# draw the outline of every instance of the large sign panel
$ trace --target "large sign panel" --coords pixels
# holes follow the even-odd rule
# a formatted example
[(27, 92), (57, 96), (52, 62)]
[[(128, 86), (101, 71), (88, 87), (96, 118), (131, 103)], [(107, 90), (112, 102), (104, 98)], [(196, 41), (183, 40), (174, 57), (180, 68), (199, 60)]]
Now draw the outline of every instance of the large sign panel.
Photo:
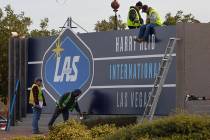
[[(48, 104), (54, 105), (54, 100), (58, 99), (64, 93), (80, 87), (83, 92), (79, 99), (79, 104), (82, 111), (92, 114), (142, 114), (148, 99), (149, 93), (152, 89), (155, 77), (159, 69), (159, 65), (164, 53), (167, 44), (170, 37), (176, 37), (175, 27), (170, 26), (156, 28), (156, 36), (161, 41), (155, 42), (154, 36), (150, 36), (150, 41), (139, 44), (133, 41), (139, 30), (131, 30), (93, 33), (81, 34), (76, 34), (71, 31), (71, 29), (66, 29), (57, 39), (52, 37), (43, 39), (31, 38), (29, 41), (29, 85), (31, 85), (32, 79), (36, 76), (42, 75), (45, 90), (48, 95)], [(157, 107), (156, 114), (161, 115), (166, 115), (175, 109), (176, 95), (176, 65), (175, 58), (176, 54), (171, 55), (174, 57)], [(52, 111), (51, 108), (47, 108), (49, 114)]]

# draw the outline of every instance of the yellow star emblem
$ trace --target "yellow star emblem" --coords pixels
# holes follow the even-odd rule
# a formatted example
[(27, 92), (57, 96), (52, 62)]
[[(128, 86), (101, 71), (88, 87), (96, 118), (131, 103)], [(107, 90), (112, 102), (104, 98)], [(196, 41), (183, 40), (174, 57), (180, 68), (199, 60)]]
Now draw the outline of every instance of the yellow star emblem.
[(52, 50), (56, 55), (56, 57), (60, 57), (61, 52), (65, 50), (62, 48), (61, 47), (60, 39), (58, 39), (58, 41), (56, 43), (56, 47)]

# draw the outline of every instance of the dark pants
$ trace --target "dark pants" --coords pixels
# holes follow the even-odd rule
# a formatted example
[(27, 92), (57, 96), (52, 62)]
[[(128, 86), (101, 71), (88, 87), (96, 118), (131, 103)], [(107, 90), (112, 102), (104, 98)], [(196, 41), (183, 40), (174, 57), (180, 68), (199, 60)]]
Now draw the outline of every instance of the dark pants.
[[(59, 115), (62, 113), (63, 117), (63, 120), (66, 121), (69, 119), (69, 109), (68, 108), (60, 109), (57, 105), (54, 112), (54, 113), (51, 119), (48, 124), (48, 127), (51, 127)], [(80, 110), (78, 105), (76, 102), (75, 110), (80, 113)]]
[(146, 42), (148, 40), (149, 36), (150, 35), (155, 34), (155, 30), (154, 27), (158, 26), (155, 24), (147, 24), (142, 26), (141, 25), (138, 38), (141, 38), (145, 40)]

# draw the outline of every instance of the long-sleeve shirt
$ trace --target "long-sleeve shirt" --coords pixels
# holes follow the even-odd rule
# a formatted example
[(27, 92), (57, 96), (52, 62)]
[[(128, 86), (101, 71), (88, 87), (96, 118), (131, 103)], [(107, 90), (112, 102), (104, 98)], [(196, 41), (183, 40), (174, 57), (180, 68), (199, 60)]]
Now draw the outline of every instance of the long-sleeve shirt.
[(75, 97), (74, 93), (68, 92), (69, 93), (64, 93), (66, 94), (62, 95), (58, 102), (58, 106), (61, 108), (67, 108), (71, 111), (75, 108), (76, 100), (75, 102), (76, 98), (76, 95)]

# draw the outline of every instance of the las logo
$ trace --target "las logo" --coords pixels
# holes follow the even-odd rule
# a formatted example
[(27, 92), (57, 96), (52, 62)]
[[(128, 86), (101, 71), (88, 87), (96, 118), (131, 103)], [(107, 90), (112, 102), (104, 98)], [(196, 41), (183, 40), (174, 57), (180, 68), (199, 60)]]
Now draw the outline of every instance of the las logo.
[(68, 82), (72, 82), (77, 80), (78, 72), (78, 70), (76, 64), (77, 63), (79, 62), (80, 56), (76, 56), (70, 57), (72, 56), (66, 56), (64, 62), (61, 74), (59, 76), (59, 70), (61, 59), (60, 54), (63, 50), (60, 45), (60, 40), (58, 40), (58, 42), (56, 44), (56, 48), (52, 50), (54, 51), (52, 52), (55, 52), (57, 59), (56, 63), (56, 67), (54, 77), (54, 82), (63, 82), (64, 78), (64, 76), (66, 76), (65, 81)]
[(87, 91), (91, 83), (93, 76), (93, 59), (92, 54), (90, 50), (84, 42), (82, 42), (80, 38), (69, 29), (67, 28), (56, 40), (48, 49), (45, 53), (43, 60), (42, 69), (42, 76), (44, 88), (54, 97), (57, 98), (57, 95), (62, 95), (67, 92), (77, 89), (81, 89), (83, 91)]

